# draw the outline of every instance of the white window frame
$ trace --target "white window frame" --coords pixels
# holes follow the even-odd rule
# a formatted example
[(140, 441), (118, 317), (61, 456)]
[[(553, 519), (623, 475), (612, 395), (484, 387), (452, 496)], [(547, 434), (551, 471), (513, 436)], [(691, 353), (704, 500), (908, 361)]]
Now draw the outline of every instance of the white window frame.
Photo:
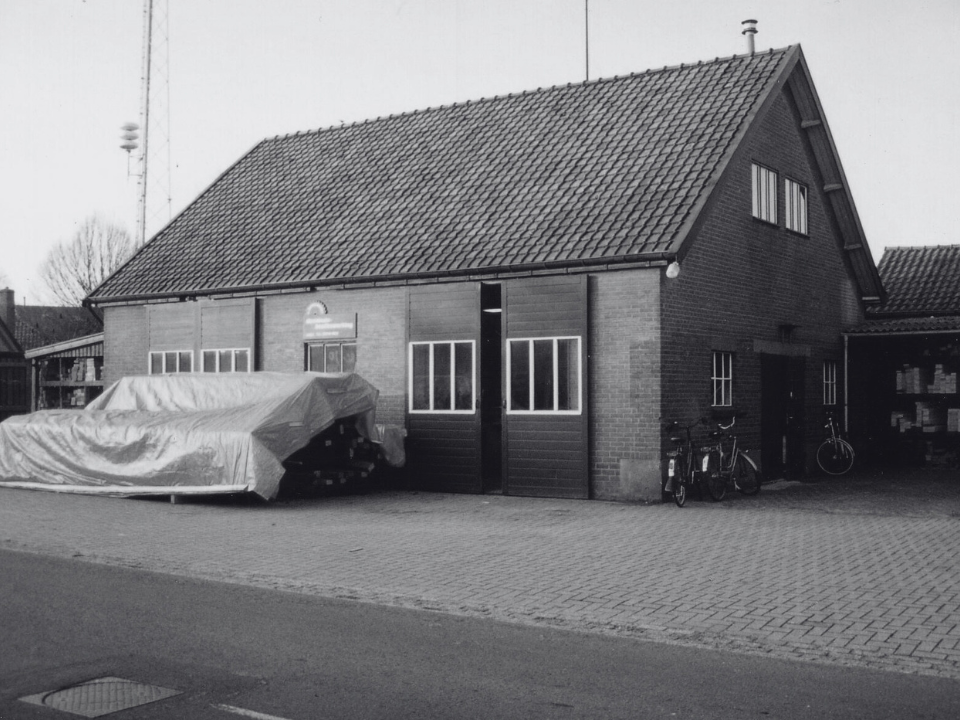
[[(239, 372), (252, 372), (253, 359), (251, 349), (247, 347), (245, 348), (203, 348), (200, 355), (201, 361), (201, 365), (196, 372), (213, 374), (230, 373), (237, 372), (234, 368), (236, 367), (236, 360), (237, 354), (245, 352), (247, 355), (247, 370)], [(211, 352), (215, 354), (216, 368), (214, 371), (206, 371), (204, 364), (204, 355)], [(230, 352), (231, 366), (229, 369), (221, 369), (221, 353)]]
[[(582, 336), (549, 336), (542, 337), (508, 338), (506, 352), (506, 413), (513, 415), (569, 415), (574, 416), (582, 414), (583, 404)], [(535, 382), (533, 342), (546, 340), (552, 341), (553, 377), (553, 410), (534, 409)], [(566, 410), (557, 409), (559, 402), (559, 362), (558, 343), (562, 340), (576, 341), (576, 370), (577, 384), (576, 409)], [(512, 354), (511, 349), (512, 343), (528, 343), (528, 375), (529, 379), (527, 409), (513, 409)]]
[(733, 403), (733, 353), (728, 351), (712, 351), (712, 369), (713, 407), (731, 407)]
[[(310, 342), (305, 343), (305, 355), (304, 360), (305, 372), (328, 372), (326, 369), (326, 348), (330, 346), (337, 346), (340, 348), (341, 368), (343, 367), (343, 348), (346, 346), (352, 346), (354, 350), (355, 361), (354, 370), (345, 371), (341, 370), (335, 372), (355, 372), (356, 365), (357, 343), (355, 339), (350, 341)], [(324, 370), (315, 370), (310, 366), (311, 348), (322, 347), (324, 360)]]
[[(147, 365), (148, 375), (160, 375), (179, 374), (183, 372), (195, 372), (196, 368), (193, 350), (152, 350), (148, 352)], [(190, 359), (191, 370), (187, 371), (180, 370), (181, 359), (181, 355), (189, 355)], [(159, 373), (153, 373), (153, 356), (160, 356), (162, 371)], [(176, 367), (172, 368), (167, 367), (167, 354), (175, 354), (176, 358)]]
[[(408, 346), (408, 411), (412, 414), (443, 414), (470, 415), (476, 413), (477, 370), (476, 345), (474, 339), (458, 339), (454, 340), (430, 341), (411, 341)], [(440, 345), (446, 345), (450, 347), (451, 358), (450, 391), (451, 405), (456, 406), (456, 379), (458, 375), (456, 365), (456, 351), (454, 347), (459, 344), (469, 344), (471, 357), (471, 369), (470, 380), (471, 384), (470, 409), (445, 408), (437, 409), (435, 403), (434, 347)], [(429, 346), (428, 357), (429, 408), (414, 408), (414, 350), (416, 346)]]
[(826, 406), (835, 406), (837, 403), (837, 362), (834, 360), (823, 360), (823, 404)]
[(778, 175), (776, 171), (753, 162), (751, 168), (752, 202), (752, 215), (759, 220), (773, 224), (777, 224), (777, 201)]
[(784, 184), (785, 190), (785, 225), (787, 229), (804, 235), (808, 235), (808, 191), (807, 186), (789, 178), (785, 178)]

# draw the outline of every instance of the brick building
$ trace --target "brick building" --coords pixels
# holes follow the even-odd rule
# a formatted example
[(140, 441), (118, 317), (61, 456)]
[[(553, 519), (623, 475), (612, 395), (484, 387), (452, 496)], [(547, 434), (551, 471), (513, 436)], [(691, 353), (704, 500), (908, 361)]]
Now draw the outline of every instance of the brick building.
[(681, 419), (738, 411), (742, 442), (756, 449), (767, 475), (803, 469), (819, 431), (824, 402), (837, 404), (843, 396), (841, 331), (862, 321), (866, 305), (881, 299), (881, 285), (801, 49), (793, 47), (461, 104), (265, 140), (240, 159), (85, 301), (105, 312), (105, 380), (150, 372), (356, 370), (380, 389), (379, 418), (408, 428), (408, 475), (412, 486), (438, 490), (613, 499), (660, 497), (663, 416)]

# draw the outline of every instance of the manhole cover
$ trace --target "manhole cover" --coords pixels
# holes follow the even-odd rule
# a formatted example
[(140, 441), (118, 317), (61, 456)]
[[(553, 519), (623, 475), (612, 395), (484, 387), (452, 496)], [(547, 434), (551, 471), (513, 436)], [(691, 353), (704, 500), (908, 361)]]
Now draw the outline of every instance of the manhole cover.
[(95, 718), (119, 711), (153, 702), (180, 694), (178, 691), (114, 677), (107, 677), (89, 681), (70, 687), (21, 698), (22, 701), (52, 708), (84, 717)]

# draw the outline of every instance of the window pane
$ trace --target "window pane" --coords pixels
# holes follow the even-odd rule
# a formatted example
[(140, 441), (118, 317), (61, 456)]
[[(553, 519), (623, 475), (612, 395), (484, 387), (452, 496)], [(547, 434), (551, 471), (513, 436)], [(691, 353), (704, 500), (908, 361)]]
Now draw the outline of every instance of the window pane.
[(451, 384), (452, 370), (451, 343), (438, 343), (433, 346), (434, 357), (433, 384), (434, 401), (433, 410), (452, 410)]
[(249, 351), (244, 349), (235, 351), (235, 370), (238, 372), (248, 372), (249, 364)]
[(156, 352), (151, 352), (150, 355), (149, 370), (150, 374), (158, 375), (163, 373), (163, 357), (162, 353)]
[(227, 372), (233, 372), (233, 351), (229, 350), (218, 350), (219, 358), (219, 364), (218, 371), (222, 373)]
[(217, 372), (217, 355), (216, 351), (206, 350), (203, 353), (203, 372)]
[(357, 349), (356, 344), (344, 344), (342, 347), (342, 372), (355, 372), (356, 365)]
[(412, 406), (414, 410), (430, 410), (429, 384), (430, 380), (429, 373), (429, 358), (430, 346), (426, 344), (415, 344), (412, 350), (412, 377), (413, 381), (412, 396)]
[(529, 366), (529, 341), (510, 341), (510, 389), (511, 397), (510, 406), (511, 410), (530, 410), (529, 392), (530, 387)]
[(579, 342), (575, 339), (559, 339), (557, 343), (557, 369), (558, 403), (557, 410), (579, 410)]
[(553, 339), (533, 341), (534, 363), (534, 410), (554, 410), (554, 396)]
[(173, 373), (177, 372), (177, 362), (178, 352), (166, 352), (164, 355), (164, 372), (169, 373)]
[(464, 342), (454, 344), (455, 358), (455, 410), (473, 410), (473, 361), (472, 344)]
[(179, 372), (183, 372), (188, 373), (192, 372), (192, 353), (188, 352), (179, 352)]
[(314, 372), (324, 372), (324, 350), (323, 345), (315, 345), (317, 344), (308, 346), (308, 370)]
[(329, 344), (325, 346), (325, 364), (326, 372), (337, 373), (342, 371), (341, 353), (340, 344)]

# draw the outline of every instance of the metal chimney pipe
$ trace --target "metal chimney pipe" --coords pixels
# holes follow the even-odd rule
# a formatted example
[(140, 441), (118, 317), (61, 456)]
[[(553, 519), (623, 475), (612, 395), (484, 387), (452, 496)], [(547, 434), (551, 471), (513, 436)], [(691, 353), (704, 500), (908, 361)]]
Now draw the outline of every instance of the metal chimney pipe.
[(755, 44), (754, 35), (758, 32), (756, 26), (758, 21), (753, 19), (749, 19), (742, 22), (742, 25), (746, 26), (742, 32), (742, 34), (746, 36), (748, 52), (751, 56), (755, 54)]

